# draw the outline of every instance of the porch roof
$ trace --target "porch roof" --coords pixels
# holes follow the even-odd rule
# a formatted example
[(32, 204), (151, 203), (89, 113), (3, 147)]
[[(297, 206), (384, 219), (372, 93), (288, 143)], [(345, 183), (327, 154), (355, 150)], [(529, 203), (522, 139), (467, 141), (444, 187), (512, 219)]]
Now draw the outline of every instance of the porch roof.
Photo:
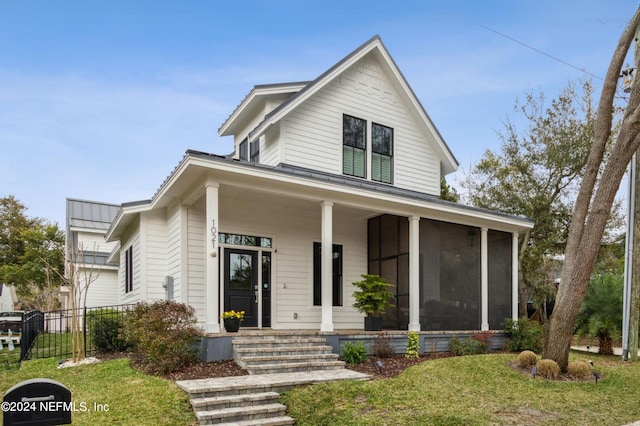
[(182, 160), (150, 200), (124, 203), (107, 234), (107, 241), (115, 241), (140, 212), (163, 208), (178, 200), (185, 204), (191, 204), (204, 195), (204, 183), (209, 177), (225, 185), (245, 187), (281, 196), (288, 196), (313, 200), (330, 200), (343, 205), (406, 216), (414, 215), (438, 220), (511, 232), (523, 232), (533, 227), (533, 221), (526, 218), (469, 206), (442, 200), (437, 196), (356, 178), (316, 171), (286, 164), (271, 166), (242, 161), (200, 151), (188, 150)]

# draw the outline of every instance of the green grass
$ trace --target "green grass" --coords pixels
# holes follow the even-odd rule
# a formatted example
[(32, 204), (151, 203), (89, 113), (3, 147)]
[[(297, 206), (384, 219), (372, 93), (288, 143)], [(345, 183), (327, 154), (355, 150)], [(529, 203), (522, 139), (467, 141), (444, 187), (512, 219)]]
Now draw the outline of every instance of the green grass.
[[(506, 425), (517, 424), (540, 425), (619, 425), (640, 420), (640, 409), (636, 403), (640, 398), (640, 363), (623, 363), (616, 357), (588, 356), (595, 361), (595, 370), (604, 376), (597, 385), (594, 380), (582, 382), (548, 381), (539, 377), (535, 379), (512, 369), (509, 364), (516, 359), (517, 354), (502, 354), (456, 357), (430, 361), (412, 367), (396, 378), (366, 382), (340, 382), (295, 389), (283, 395), (282, 400), (288, 407), (288, 414), (296, 419), (298, 425), (325, 425), (329, 424), (352, 425)], [(571, 359), (586, 359), (587, 355), (572, 354)]]
[[(72, 390), (72, 397), (77, 406), (84, 402), (89, 411), (72, 412), (72, 421), (74, 425), (118, 424), (127, 425), (196, 425), (195, 417), (188, 400), (188, 396), (172, 382), (161, 378), (149, 376), (130, 368), (128, 359), (121, 359), (63, 369), (57, 369), (58, 359), (50, 358), (23, 362), (20, 369), (0, 367), (0, 394), (4, 395), (9, 388), (22, 381), (33, 378), (48, 378), (59, 382)], [(109, 409), (94, 411), (94, 403)]]

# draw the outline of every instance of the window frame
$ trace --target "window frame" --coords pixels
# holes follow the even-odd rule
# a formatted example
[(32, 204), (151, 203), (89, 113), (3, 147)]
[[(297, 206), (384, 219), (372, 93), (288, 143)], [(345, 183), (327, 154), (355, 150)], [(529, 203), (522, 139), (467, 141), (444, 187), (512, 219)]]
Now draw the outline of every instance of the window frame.
[[(332, 307), (342, 307), (344, 302), (343, 297), (343, 281), (344, 259), (344, 254), (343, 245), (339, 244), (333, 244), (332, 255), (332, 294)], [(313, 290), (312, 294), (313, 298), (313, 306), (322, 306), (322, 280), (321, 253), (322, 242), (313, 242)]]
[(125, 295), (133, 291), (133, 274), (134, 270), (133, 255), (133, 244), (125, 251)]
[(247, 161), (249, 157), (248, 156), (248, 138), (245, 138), (238, 146), (238, 159), (240, 160)]
[[(393, 165), (394, 137), (394, 130), (392, 127), (380, 124), (372, 121), (371, 126), (371, 181), (393, 184), (394, 178), (393, 180), (394, 169)], [(389, 136), (388, 145), (388, 153), (378, 152), (376, 150), (376, 145), (374, 138), (376, 137), (377, 129), (381, 129), (388, 130), (388, 138)], [(388, 159), (389, 168), (388, 172), (389, 179), (387, 180), (383, 179), (382, 166), (382, 162), (385, 158)], [(374, 166), (374, 161), (378, 161), (379, 158), (380, 164), (378, 169), (380, 172), (380, 176), (374, 176), (374, 170), (376, 170)]]
[[(367, 120), (346, 114), (343, 114), (342, 127), (342, 134), (343, 138), (342, 147), (343, 174), (345, 175), (363, 178), (367, 178), (367, 147), (368, 143), (367, 138), (367, 129), (368, 125)], [(361, 141), (357, 141), (357, 134), (354, 132), (347, 134), (348, 127), (345, 123), (349, 120), (353, 120), (362, 124), (362, 134)], [(360, 151), (363, 159), (362, 162), (363, 165), (361, 174), (356, 172), (355, 167), (356, 151)], [(350, 150), (351, 158), (351, 170), (347, 170), (346, 153)], [(363, 147), (357, 146), (360, 142), (362, 143)]]
[(249, 160), (253, 163), (260, 163), (260, 140), (259, 139), (253, 141), (249, 143)]

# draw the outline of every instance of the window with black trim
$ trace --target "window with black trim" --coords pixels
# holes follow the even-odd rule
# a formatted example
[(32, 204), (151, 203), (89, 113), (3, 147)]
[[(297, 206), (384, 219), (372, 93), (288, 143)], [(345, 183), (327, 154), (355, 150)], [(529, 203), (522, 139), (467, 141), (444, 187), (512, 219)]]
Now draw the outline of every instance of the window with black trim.
[(133, 291), (133, 246), (130, 246), (125, 252), (125, 293), (129, 293), (129, 292)]
[(371, 179), (375, 181), (387, 183), (393, 183), (393, 129), (376, 123), (372, 123), (372, 148), (371, 171)]
[[(333, 306), (342, 306), (342, 274), (343, 252), (342, 245), (334, 244), (332, 253), (333, 285), (332, 289), (333, 297)], [(322, 279), (321, 256), (321, 243), (317, 242), (313, 242), (313, 302), (314, 306), (322, 306)]]
[(238, 150), (239, 148), (238, 158), (241, 160), (248, 160), (248, 139), (245, 138), (239, 145)]
[(347, 115), (343, 115), (343, 174), (362, 178), (366, 177), (366, 121), (358, 118)]
[(261, 141), (257, 140), (250, 143), (250, 161), (254, 163), (259, 163), (260, 161), (260, 142)]

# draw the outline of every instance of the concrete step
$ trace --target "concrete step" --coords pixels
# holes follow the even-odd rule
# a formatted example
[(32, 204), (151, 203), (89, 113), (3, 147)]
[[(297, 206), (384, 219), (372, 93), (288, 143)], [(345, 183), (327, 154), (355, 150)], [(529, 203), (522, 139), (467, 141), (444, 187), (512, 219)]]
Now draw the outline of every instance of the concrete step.
[(197, 411), (196, 416), (200, 424), (214, 424), (236, 422), (285, 416), (287, 406), (277, 403), (254, 406), (233, 407), (207, 411)]
[(369, 380), (370, 376), (343, 368), (334, 370), (321, 370), (309, 372), (288, 373), (261, 375), (250, 375), (231, 377), (177, 381), (176, 384), (183, 390), (189, 394), (191, 399), (268, 392), (276, 392), (280, 393), (290, 390), (296, 386), (330, 381), (351, 380)]
[(242, 367), (248, 369), (254, 366), (262, 364), (279, 364), (296, 362), (313, 361), (321, 362), (322, 361), (334, 361), (338, 360), (339, 356), (338, 354), (329, 353), (325, 354), (298, 354), (292, 355), (284, 354), (261, 356), (246, 356), (242, 357)]
[(222, 423), (218, 425), (222, 426), (275, 426), (294, 425), (296, 421), (292, 418), (287, 416), (279, 416), (277, 417), (272, 417), (261, 419), (255, 419), (244, 421), (235, 422), (229, 423)]
[(332, 347), (327, 345), (319, 345), (317, 346), (281, 346), (259, 347), (257, 348), (253, 347), (249, 348), (245, 347), (238, 347), (234, 350), (237, 356), (266, 356), (281, 355), (328, 354), (332, 353)]
[(251, 375), (289, 373), (322, 370), (331, 370), (344, 369), (345, 362), (336, 360), (334, 361), (313, 361), (293, 362), (289, 362), (270, 364), (260, 364), (247, 367), (247, 369)]
[(297, 337), (281, 338), (259, 338), (257, 337), (249, 339), (242, 337), (234, 338), (232, 343), (234, 348), (257, 348), (272, 347), (295, 346), (326, 346), (326, 339), (319, 337), (305, 337), (295, 336)]
[(280, 395), (276, 392), (258, 392), (260, 393), (255, 393), (240, 395), (224, 395), (213, 397), (207, 397), (191, 399), (191, 404), (195, 412), (202, 411), (209, 411), (228, 408), (254, 406), (256, 405), (277, 403)]

